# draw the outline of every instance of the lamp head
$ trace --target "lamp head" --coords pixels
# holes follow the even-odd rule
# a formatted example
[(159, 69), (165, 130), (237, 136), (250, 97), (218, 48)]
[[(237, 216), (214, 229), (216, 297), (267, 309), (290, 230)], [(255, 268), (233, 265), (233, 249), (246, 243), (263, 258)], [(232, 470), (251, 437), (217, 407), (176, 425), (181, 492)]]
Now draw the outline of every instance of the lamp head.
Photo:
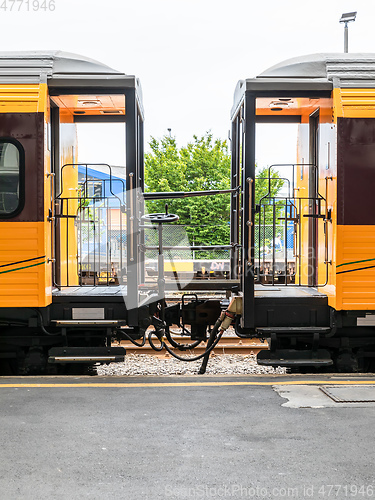
[(355, 21), (357, 13), (358, 12), (350, 12), (348, 13), (343, 13), (339, 22), (342, 23), (347, 23), (353, 21)]

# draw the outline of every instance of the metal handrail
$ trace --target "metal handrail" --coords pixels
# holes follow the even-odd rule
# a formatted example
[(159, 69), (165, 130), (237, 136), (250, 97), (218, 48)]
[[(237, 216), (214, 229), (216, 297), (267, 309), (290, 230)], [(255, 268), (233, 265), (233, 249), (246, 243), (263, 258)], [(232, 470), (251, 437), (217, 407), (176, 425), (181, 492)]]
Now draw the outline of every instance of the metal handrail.
[[(325, 278), (325, 282), (321, 284), (315, 283), (310, 285), (301, 283), (301, 254), (302, 250), (301, 222), (302, 219), (301, 214), (302, 201), (326, 201), (324, 197), (318, 193), (318, 197), (296, 197), (266, 196), (262, 197), (261, 201), (269, 200), (271, 203), (259, 203), (260, 210), (258, 228), (258, 257), (259, 267), (258, 274), (259, 278), (270, 275), (260, 272), (260, 263), (263, 262), (263, 270), (265, 267), (265, 254), (261, 255), (262, 227), (262, 207), (264, 208), (263, 227), (265, 223), (265, 213), (266, 207), (272, 207), (272, 239), (274, 240), (276, 233), (276, 213), (277, 201), (284, 201), (283, 205), (285, 210), (284, 225), (285, 236), (284, 259), (284, 273), (279, 275), (285, 277), (285, 284), (278, 283), (278, 286), (282, 285), (289, 286), (299, 286), (322, 287), (328, 284), (329, 274), (328, 246), (327, 230), (326, 225), (329, 220), (325, 214), (323, 221), (325, 225), (324, 234), (325, 232), (325, 258), (324, 263), (326, 267)], [(287, 224), (288, 220), (287, 211), (289, 209), (295, 211), (294, 223), (299, 225), (298, 240), (297, 244), (299, 247), (299, 252), (294, 256), (298, 259), (299, 273), (298, 271), (299, 280), (298, 284), (288, 284), (288, 277), (292, 275), (288, 273), (287, 244)], [(264, 286), (275, 286), (276, 264), (276, 252), (275, 245), (273, 245), (272, 254), (272, 284), (263, 283)], [(263, 229), (263, 240), (265, 240), (265, 233)]]
[[(111, 220), (111, 211), (110, 200), (116, 203), (116, 208), (120, 210), (119, 227), (120, 237), (119, 250), (119, 269), (123, 269), (123, 240), (122, 233), (123, 227), (122, 214), (126, 212), (125, 199), (125, 181), (119, 178), (113, 179), (111, 168), (108, 164), (71, 163), (63, 166), (61, 170), (60, 185), (60, 191), (54, 198), (55, 205), (60, 209), (55, 211), (55, 235), (59, 231), (57, 226), (61, 220), (66, 220), (66, 283), (61, 282), (57, 284), (56, 269), (53, 278), (53, 285), (59, 288), (63, 287), (76, 286), (76, 284), (71, 285), (72, 280), (69, 275), (69, 257), (71, 250), (69, 243), (71, 237), (69, 219), (74, 219), (77, 232), (77, 274), (80, 286), (110, 285), (112, 269), (112, 247), (110, 242)], [(85, 179), (80, 183), (82, 195), (76, 194), (72, 196), (63, 196), (64, 190), (63, 175), (67, 167), (85, 166)], [(87, 258), (87, 268), (90, 273), (90, 265), (93, 266), (93, 283), (83, 283), (83, 265), (82, 230), (86, 225), (88, 229), (87, 240), (88, 253)], [(109, 171), (109, 179), (88, 179), (89, 173), (87, 168), (101, 165), (107, 167)], [(109, 195), (88, 196), (88, 186), (97, 180), (109, 188), (103, 191)], [(105, 245), (105, 263), (101, 260), (102, 248), (102, 242), (101, 235), (102, 231), (106, 232)], [(113, 188), (114, 182), (120, 182), (122, 186), (122, 198), (115, 193)], [(97, 267), (101, 273), (103, 268), (107, 278), (99, 281), (100, 277), (95, 275)], [(94, 233), (91, 242), (91, 227)], [(93, 258), (93, 263), (90, 262), (90, 254)], [(90, 249), (93, 243), (93, 253)], [(106, 220), (106, 225), (102, 222)], [(83, 217), (79, 218), (82, 213)]]
[(194, 197), (207, 196), (211, 196), (219, 194), (231, 194), (239, 191), (240, 187), (238, 185), (236, 188), (230, 189), (216, 190), (196, 191), (166, 192), (162, 192), (142, 193), (145, 200), (155, 200), (172, 199), (176, 199)]

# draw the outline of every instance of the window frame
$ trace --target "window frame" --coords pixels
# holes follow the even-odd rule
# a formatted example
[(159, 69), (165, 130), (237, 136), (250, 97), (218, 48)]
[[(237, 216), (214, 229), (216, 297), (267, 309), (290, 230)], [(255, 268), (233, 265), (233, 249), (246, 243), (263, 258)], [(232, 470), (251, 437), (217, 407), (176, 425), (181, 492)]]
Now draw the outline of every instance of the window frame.
[(0, 137), (0, 144), (9, 143), (13, 144), (17, 148), (19, 155), (19, 196), (18, 205), (16, 209), (9, 213), (3, 214), (0, 211), (0, 220), (5, 219), (10, 219), (15, 217), (21, 213), (24, 208), (25, 204), (25, 152), (23, 147), (21, 143), (17, 140), (12, 137)]

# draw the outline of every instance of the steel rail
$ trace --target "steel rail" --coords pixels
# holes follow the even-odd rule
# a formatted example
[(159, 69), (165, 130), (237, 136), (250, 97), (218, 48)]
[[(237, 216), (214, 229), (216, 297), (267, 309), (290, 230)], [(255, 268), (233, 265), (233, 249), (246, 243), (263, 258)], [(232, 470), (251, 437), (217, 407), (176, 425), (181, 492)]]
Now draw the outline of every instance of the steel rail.
[[(220, 341), (217, 346), (213, 349), (213, 353), (217, 355), (231, 355), (235, 354), (240, 355), (255, 355), (262, 350), (268, 349), (268, 344), (266, 341), (262, 343), (259, 339), (253, 338), (249, 338), (243, 339), (236, 336), (224, 336)], [(126, 349), (127, 354), (144, 354), (153, 356), (170, 358), (170, 355), (164, 350), (160, 352), (155, 352), (147, 342), (143, 347), (137, 347), (129, 341), (123, 340), (118, 343), (114, 343), (113, 346), (120, 346)], [(198, 355), (204, 353), (207, 347), (206, 344), (202, 342), (202, 344), (190, 351), (186, 351), (185, 354), (190, 354)], [(187, 342), (187, 337), (182, 337), (174, 334), (173, 339), (180, 343)], [(168, 345), (174, 352), (179, 353), (180, 351), (174, 348), (165, 340)]]

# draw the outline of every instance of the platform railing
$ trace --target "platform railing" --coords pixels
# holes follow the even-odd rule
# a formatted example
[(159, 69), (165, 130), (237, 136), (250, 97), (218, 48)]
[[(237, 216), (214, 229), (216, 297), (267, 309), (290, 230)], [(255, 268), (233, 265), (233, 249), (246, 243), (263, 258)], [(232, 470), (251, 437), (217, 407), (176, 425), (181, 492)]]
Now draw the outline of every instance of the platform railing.
[[(112, 175), (111, 166), (100, 164), (101, 169), (105, 171), (105, 178), (93, 176), (93, 169), (99, 165), (89, 164), (66, 164), (61, 168), (60, 191), (54, 201), (55, 239), (56, 257), (54, 265), (54, 285), (58, 287), (85, 286), (108, 286), (121, 284), (125, 281), (126, 253), (126, 234), (125, 181)], [(78, 170), (80, 166), (80, 180), (78, 176)]]
[[(287, 180), (287, 196), (271, 195), (272, 181), (280, 179), (271, 175), (272, 168), (285, 166), (292, 167), (292, 179), (295, 179), (295, 167), (300, 166), (317, 171), (316, 165), (308, 164), (292, 164), (290, 165), (274, 165), (269, 168), (268, 185), (268, 193), (260, 199), (256, 207), (255, 216), (257, 231), (257, 239), (255, 243), (255, 260), (254, 264), (256, 281), (264, 285), (306, 286), (321, 287), (327, 285), (329, 273), (328, 244), (328, 234), (327, 223), (331, 221), (326, 199), (316, 189), (316, 196), (296, 196), (297, 190), (294, 186), (294, 181)], [(324, 224), (323, 231), (318, 232), (324, 235), (324, 262), (325, 270), (323, 283), (318, 282), (318, 265), (319, 259), (317, 255), (318, 242), (314, 236), (315, 246), (309, 247), (310, 232), (314, 231), (316, 236), (319, 229), (318, 224)], [(304, 224), (304, 218), (309, 218), (310, 224)]]
[[(172, 263), (174, 261), (172, 253), (177, 254), (180, 252), (187, 251), (191, 253), (189, 261), (195, 261), (196, 253), (201, 252), (208, 252), (212, 253), (219, 252), (228, 252), (228, 263), (230, 258), (237, 250), (238, 245), (228, 244), (219, 245), (205, 244), (196, 245), (193, 241), (193, 244), (185, 245), (181, 244), (173, 245), (163, 245), (163, 249), (166, 253)], [(173, 192), (151, 192), (142, 193), (145, 200), (165, 200), (207, 196), (214, 196), (224, 194), (228, 194), (239, 193), (240, 187), (238, 186), (231, 189), (223, 189), (199, 191)], [(158, 246), (155, 244), (151, 244), (143, 243), (140, 247), (140, 251), (146, 254), (157, 250)], [(178, 225), (172, 225), (164, 229), (164, 231), (170, 231), (177, 227), (182, 227)], [(229, 267), (227, 273), (229, 276)]]

